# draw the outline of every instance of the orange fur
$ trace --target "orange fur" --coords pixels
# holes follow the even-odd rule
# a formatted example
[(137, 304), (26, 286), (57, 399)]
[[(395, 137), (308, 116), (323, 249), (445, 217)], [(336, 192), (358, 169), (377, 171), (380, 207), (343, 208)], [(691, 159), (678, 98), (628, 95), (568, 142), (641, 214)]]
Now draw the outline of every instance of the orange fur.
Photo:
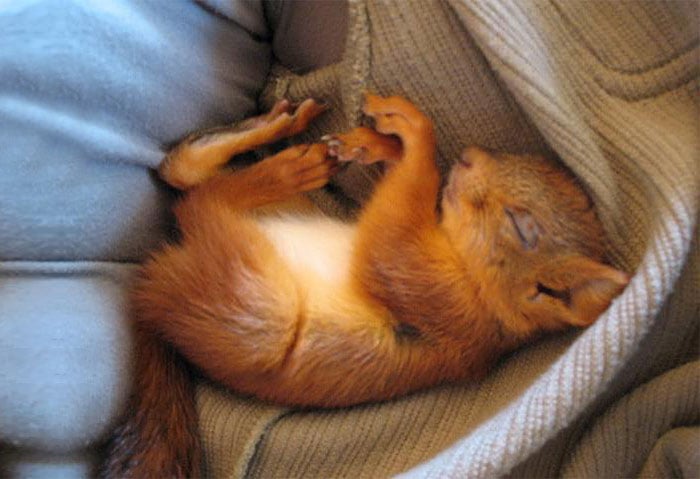
[[(452, 171), (441, 202), (432, 122), (405, 99), (367, 96), (364, 112), (375, 119), (377, 132), (364, 128), (330, 138), (329, 145), (295, 146), (237, 173), (213, 173), (220, 161), (198, 161), (196, 155), (170, 163), (162, 171), (171, 184), (192, 188), (175, 210), (182, 233), (182, 243), (166, 247), (145, 264), (133, 296), (137, 334), (142, 336), (135, 401), (124, 430), (133, 432), (115, 441), (129, 447), (113, 448), (106, 475), (138, 477), (165, 474), (187, 478), (199, 470), (192, 401), (188, 377), (167, 363), (170, 346), (210, 378), (234, 390), (280, 404), (335, 407), (388, 399), (442, 382), (483, 377), (499, 356), (544, 332), (591, 324), (628, 282), (626, 275), (602, 263), (602, 230), (585, 194), (565, 171), (543, 158), (496, 155), (472, 147)], [(340, 225), (327, 220), (270, 216), (269, 205), (323, 185), (336, 170), (336, 158), (346, 162), (355, 155), (364, 163), (383, 160), (395, 163), (377, 187), (356, 225)], [(280, 136), (269, 132), (276, 116), (271, 113), (252, 128), (249, 139), (244, 132), (234, 140), (248, 148)], [(167, 416), (173, 430), (153, 426)], [(169, 176), (182, 161), (185, 174)], [(217, 145), (217, 151), (234, 151), (231, 145)], [(198, 185), (184, 179), (212, 178)], [(319, 249), (305, 257), (303, 246)], [(304, 116), (304, 125), (321, 111)], [(298, 239), (284, 239), (285, 230)]]

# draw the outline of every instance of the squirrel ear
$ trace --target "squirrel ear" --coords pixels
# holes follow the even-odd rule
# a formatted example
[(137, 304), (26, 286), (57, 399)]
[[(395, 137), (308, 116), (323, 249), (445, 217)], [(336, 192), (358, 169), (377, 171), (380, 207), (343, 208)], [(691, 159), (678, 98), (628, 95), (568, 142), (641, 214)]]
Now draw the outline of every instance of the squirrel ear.
[[(558, 302), (565, 308), (566, 314), (558, 316), (565, 322), (575, 326), (588, 326), (601, 314), (606, 310), (614, 298), (620, 294), (629, 281), (629, 275), (612, 267), (588, 258), (577, 255), (561, 259), (553, 260), (539, 278), (537, 286), (537, 294), (530, 299), (534, 301), (546, 299), (549, 303), (553, 300)], [(541, 295), (548, 296), (544, 299)]]

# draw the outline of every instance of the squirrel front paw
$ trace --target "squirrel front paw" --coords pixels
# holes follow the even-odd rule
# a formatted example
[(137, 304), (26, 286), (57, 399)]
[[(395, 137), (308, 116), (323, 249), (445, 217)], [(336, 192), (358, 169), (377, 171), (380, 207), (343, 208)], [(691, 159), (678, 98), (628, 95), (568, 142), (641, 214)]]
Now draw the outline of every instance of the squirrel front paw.
[(402, 154), (401, 142), (395, 137), (381, 134), (369, 128), (359, 127), (342, 134), (326, 135), (320, 139), (327, 144), (327, 155), (337, 158), (339, 163), (356, 162), (366, 165), (382, 161), (389, 162), (398, 161)]
[(375, 128), (380, 133), (397, 135), (402, 141), (404, 148), (424, 144), (434, 144), (434, 134), (432, 121), (414, 105), (406, 99), (397, 96), (383, 97), (367, 93), (365, 97), (363, 112), (375, 120)]

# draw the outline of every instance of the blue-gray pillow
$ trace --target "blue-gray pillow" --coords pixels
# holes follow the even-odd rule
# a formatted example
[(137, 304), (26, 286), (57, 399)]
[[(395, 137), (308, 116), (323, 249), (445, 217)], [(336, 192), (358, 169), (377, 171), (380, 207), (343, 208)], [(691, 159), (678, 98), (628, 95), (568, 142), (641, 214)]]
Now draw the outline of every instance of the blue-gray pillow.
[(256, 99), (270, 64), (270, 46), (261, 1), (236, 2), (226, 18), (191, 1), (90, 0), (17, 0), (0, 4), (0, 222), (0, 260), (138, 260), (161, 239), (167, 227), (166, 195), (147, 170), (159, 163), (164, 147), (193, 129), (234, 121), (254, 111)]

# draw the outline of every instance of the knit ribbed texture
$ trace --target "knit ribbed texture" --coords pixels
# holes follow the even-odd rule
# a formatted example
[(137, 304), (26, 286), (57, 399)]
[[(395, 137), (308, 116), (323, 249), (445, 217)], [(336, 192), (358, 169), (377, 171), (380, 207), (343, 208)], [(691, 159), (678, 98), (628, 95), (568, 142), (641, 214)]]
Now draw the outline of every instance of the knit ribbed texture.
[[(700, 362), (695, 361), (668, 372), (641, 386), (617, 402), (601, 417), (597, 420), (591, 429), (580, 441), (571, 458), (562, 470), (562, 477), (634, 477), (639, 475), (648, 456), (650, 462), (648, 468), (669, 469), (662, 462), (664, 443), (673, 439), (662, 439), (663, 435), (674, 428), (676, 424), (700, 424)], [(690, 456), (688, 461), (700, 466), (700, 444), (695, 441), (695, 459)], [(649, 456), (660, 440), (662, 441), (653, 458)], [(676, 453), (683, 455), (689, 455), (683, 448)], [(700, 468), (693, 472), (689, 477), (700, 473)], [(666, 472), (655, 477), (669, 477)]]
[[(494, 477), (512, 472), (517, 476), (560, 475), (567, 455), (576, 449), (575, 438), (590, 427), (587, 422), (635, 387), (684, 362), (697, 352), (700, 309), (700, 257), (696, 226), (700, 187), (700, 150), (698, 90), (698, 8), (695, 2), (483, 1), (400, 0), (376, 2), (351, 1), (350, 38), (345, 62), (326, 71), (337, 75), (339, 105), (302, 141), (357, 123), (356, 108), (362, 89), (408, 96), (435, 120), (443, 171), (467, 144), (476, 144), (508, 151), (556, 152), (589, 190), (609, 236), (611, 261), (635, 275), (626, 290), (592, 328), (536, 343), (507, 359), (481, 384), (446, 386), (392, 402), (336, 411), (286, 413), (255, 438), (257, 448), (248, 467), (249, 477), (382, 477), (404, 472), (405, 477)], [(220, 449), (226, 427), (236, 427), (240, 399), (221, 398), (229, 407), (212, 426), (202, 428), (207, 441)], [(285, 96), (333, 92), (314, 76), (283, 77)], [(347, 197), (361, 203), (371, 189), (372, 173), (340, 177), (337, 184)], [(618, 429), (614, 435), (589, 432), (591, 447), (606, 449), (633, 442)], [(669, 391), (663, 397), (668, 415), (678, 411), (689, 396)], [(594, 471), (629, 471), (606, 463), (617, 459), (612, 454), (601, 456)], [(643, 467), (649, 449), (627, 449), (635, 468)], [(632, 400), (618, 403), (620, 411), (644, 403)], [(242, 457), (242, 447), (229, 447), (230, 458)], [(211, 471), (235, 471), (210, 462)], [(583, 442), (578, 456), (590, 457)], [(569, 461), (566, 471), (580, 467)]]
[(656, 443), (638, 476), (641, 479), (655, 479), (665, 477), (676, 477), (691, 478), (700, 476), (700, 426), (693, 427), (680, 427), (672, 429), (661, 437)]
[(214, 386), (202, 385), (197, 389), (197, 406), (201, 412), (199, 419), (199, 424), (202, 435), (206, 462), (208, 466), (208, 476), (220, 478), (245, 476), (259, 441), (267, 431), (286, 411), (286, 409), (231, 396)]

